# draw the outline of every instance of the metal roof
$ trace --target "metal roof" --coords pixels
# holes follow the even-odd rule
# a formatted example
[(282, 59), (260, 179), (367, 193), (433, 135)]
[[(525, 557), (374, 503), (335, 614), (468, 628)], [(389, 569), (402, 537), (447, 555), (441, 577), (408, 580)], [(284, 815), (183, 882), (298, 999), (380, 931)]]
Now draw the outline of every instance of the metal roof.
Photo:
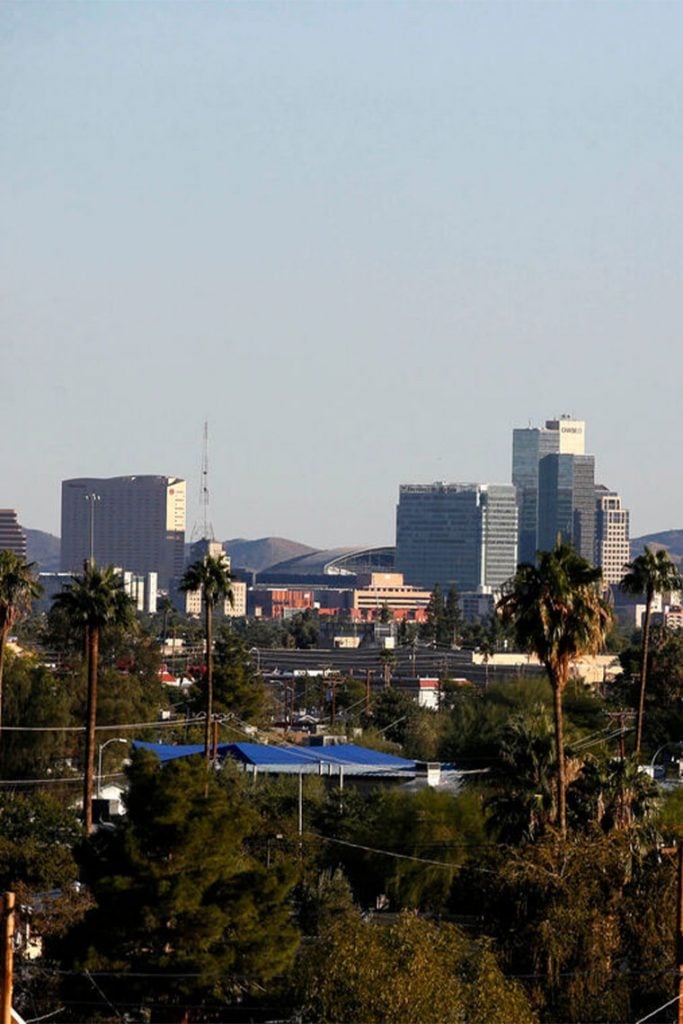
[[(377, 775), (415, 773), (415, 761), (352, 744), (341, 744), (325, 747), (302, 747), (290, 745), (275, 745), (241, 742), (217, 744), (217, 752), (220, 760), (228, 756), (255, 769), (279, 773), (320, 773), (325, 766), (331, 774), (343, 770), (345, 774), (373, 774)], [(164, 762), (203, 753), (204, 745), (175, 745), (134, 741), (133, 747), (152, 751)]]
[(162, 762), (204, 753), (204, 744), (179, 745), (156, 743), (134, 740), (132, 744), (134, 749), (142, 749), (149, 750), (155, 753)]

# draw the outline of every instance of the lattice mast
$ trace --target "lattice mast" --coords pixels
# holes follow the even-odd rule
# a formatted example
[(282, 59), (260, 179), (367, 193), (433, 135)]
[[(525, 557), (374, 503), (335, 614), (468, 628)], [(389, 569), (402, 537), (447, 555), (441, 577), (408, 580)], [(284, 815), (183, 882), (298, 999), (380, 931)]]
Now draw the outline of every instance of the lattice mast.
[(205, 420), (203, 430), (202, 457), (201, 461), (200, 480), (199, 511), (198, 521), (192, 532), (192, 540), (214, 540), (214, 532), (209, 516), (210, 499), (209, 486), (208, 432), (208, 421)]

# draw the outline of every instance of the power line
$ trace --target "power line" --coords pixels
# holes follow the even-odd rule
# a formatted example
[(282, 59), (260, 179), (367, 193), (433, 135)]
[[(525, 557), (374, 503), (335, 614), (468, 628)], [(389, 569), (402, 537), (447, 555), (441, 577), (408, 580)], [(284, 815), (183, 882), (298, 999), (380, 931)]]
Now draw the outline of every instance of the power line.
[(639, 1019), (635, 1024), (643, 1024), (650, 1019), (663, 1010), (666, 1009), (676, 1003), (682, 998), (679, 994), (672, 999), (644, 1017)]
[[(96, 726), (97, 732), (115, 730), (119, 731), (146, 728), (169, 728), (204, 723), (206, 716), (202, 714), (191, 718), (162, 719), (151, 722), (143, 722), (122, 724), (102, 725)], [(3, 732), (85, 732), (85, 726), (50, 726), (40, 727), (18, 726), (3, 726)]]
[[(429, 859), (376, 848), (314, 833), (309, 832), (305, 833), (308, 837), (317, 839), (327, 842), (361, 850), (372, 853), (408, 861), (446, 868), (450, 870), (458, 870), (462, 865), (451, 862), (446, 862)], [(484, 868), (471, 868), (468, 865), (468, 869), (476, 870), (484, 873), (495, 874), (492, 870)]]

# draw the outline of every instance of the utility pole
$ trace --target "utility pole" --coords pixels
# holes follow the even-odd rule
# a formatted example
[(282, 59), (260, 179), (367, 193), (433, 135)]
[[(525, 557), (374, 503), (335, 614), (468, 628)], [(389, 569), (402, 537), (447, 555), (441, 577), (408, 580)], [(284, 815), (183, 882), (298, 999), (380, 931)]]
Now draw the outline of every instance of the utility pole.
[(0, 911), (2, 918), (2, 942), (3, 946), (2, 957), (3, 968), (2, 987), (0, 995), (0, 1024), (11, 1024), (13, 980), (13, 965), (15, 918), (15, 892), (5, 892), (0, 899)]
[(212, 759), (214, 770), (217, 764), (218, 732), (218, 716), (214, 714), (213, 717), (213, 752)]
[(371, 699), (371, 680), (372, 672), (369, 668), (366, 672), (366, 680), (365, 703), (365, 711), (367, 717), (370, 713)]
[(678, 1024), (683, 1024), (683, 840), (679, 840), (677, 847), (677, 914), (675, 939), (676, 943), (676, 969), (675, 994), (678, 998)]
[(660, 853), (676, 856), (677, 871), (676, 922), (674, 939), (675, 971), (674, 996), (677, 1000), (676, 1024), (683, 1024), (683, 841), (679, 840), (675, 847), (661, 848)]

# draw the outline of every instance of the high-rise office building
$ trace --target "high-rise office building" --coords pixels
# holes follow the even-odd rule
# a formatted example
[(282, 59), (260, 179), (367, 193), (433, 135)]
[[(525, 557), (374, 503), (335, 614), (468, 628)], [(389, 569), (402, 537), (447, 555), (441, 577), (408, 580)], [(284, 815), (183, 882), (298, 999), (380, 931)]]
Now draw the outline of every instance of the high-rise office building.
[(27, 552), (26, 536), (18, 521), (16, 509), (0, 509), (0, 551), (5, 550), (11, 551), (25, 559)]
[(559, 535), (562, 540), (571, 542), (578, 553), (592, 564), (595, 558), (595, 529), (596, 515), (595, 478), (595, 461), (592, 455), (559, 454), (545, 455), (539, 465), (538, 535), (538, 549), (549, 550), (553, 548)]
[(547, 420), (543, 428), (528, 427), (513, 429), (512, 481), (516, 488), (519, 514), (519, 532), (518, 557), (520, 562), (533, 562), (539, 546), (538, 530), (539, 512), (539, 466), (542, 459), (549, 454), (566, 454), (583, 455), (585, 448), (585, 422), (565, 416), (558, 419)]
[(128, 476), (104, 479), (82, 478), (62, 481), (61, 569), (66, 572), (80, 571), (92, 548), (97, 564), (112, 564), (124, 570), (137, 574), (157, 573), (160, 587), (167, 589), (172, 579), (183, 573), (186, 517), (186, 481), (175, 477), (159, 476)]
[(403, 573), (407, 583), (431, 589), (438, 583), (445, 589), (454, 584), (461, 591), (475, 591), (489, 588), (496, 589), (515, 572), (517, 560), (517, 511), (515, 489), (509, 485), (453, 483), (436, 483), (425, 485), (413, 484), (401, 485), (397, 510), (396, 549), (396, 571)]
[(622, 507), (621, 497), (615, 492), (602, 485), (597, 485), (595, 489), (596, 501), (596, 521), (595, 564), (602, 569), (603, 582), (608, 585), (617, 585), (624, 575), (625, 567), (630, 558), (629, 511)]

